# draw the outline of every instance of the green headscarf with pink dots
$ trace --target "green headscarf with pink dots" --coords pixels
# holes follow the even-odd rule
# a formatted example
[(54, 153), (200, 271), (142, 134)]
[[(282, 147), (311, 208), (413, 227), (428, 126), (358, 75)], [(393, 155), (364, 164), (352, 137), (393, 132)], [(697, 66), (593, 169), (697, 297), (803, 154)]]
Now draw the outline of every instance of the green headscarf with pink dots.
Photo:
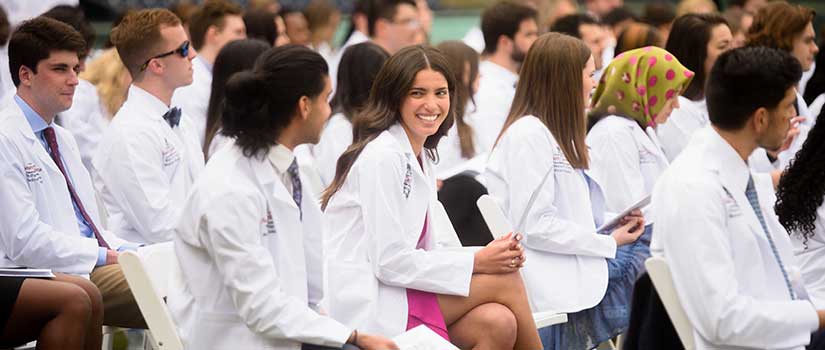
[(654, 118), (662, 109), (668, 99), (677, 97), (683, 92), (695, 74), (682, 65), (672, 54), (661, 48), (650, 46), (625, 52), (614, 58), (605, 70), (591, 101), (591, 113), (600, 114), (613, 114), (626, 116), (635, 120), (643, 126), (651, 126), (655, 125)]

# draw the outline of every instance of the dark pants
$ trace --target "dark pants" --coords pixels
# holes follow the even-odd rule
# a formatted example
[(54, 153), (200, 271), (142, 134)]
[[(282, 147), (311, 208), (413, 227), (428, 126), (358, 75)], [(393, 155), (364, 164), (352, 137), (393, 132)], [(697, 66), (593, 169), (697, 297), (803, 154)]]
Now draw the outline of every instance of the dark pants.
[(438, 199), (443, 205), (452, 223), (460, 241), (463, 246), (486, 246), (493, 238), (476, 204), (479, 197), (488, 193), (485, 187), (470, 175), (464, 174), (459, 174), (443, 181), (443, 185), (438, 193)]

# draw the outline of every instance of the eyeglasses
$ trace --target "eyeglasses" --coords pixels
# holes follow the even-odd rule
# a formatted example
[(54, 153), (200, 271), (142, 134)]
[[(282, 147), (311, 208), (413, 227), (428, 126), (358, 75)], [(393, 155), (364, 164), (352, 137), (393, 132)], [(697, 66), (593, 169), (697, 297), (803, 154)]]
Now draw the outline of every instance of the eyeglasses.
[(190, 42), (187, 40), (182, 43), (180, 47), (179, 47), (174, 50), (157, 55), (150, 58), (146, 60), (140, 68), (140, 71), (144, 71), (148, 66), (151, 60), (161, 58), (172, 55), (176, 53), (183, 57), (188, 57), (189, 53), (190, 46)]
[(390, 23), (397, 24), (403, 26), (405, 26), (411, 29), (416, 29), (420, 27), (420, 23), (419, 20), (411, 18), (408, 18), (404, 19), (394, 20)]

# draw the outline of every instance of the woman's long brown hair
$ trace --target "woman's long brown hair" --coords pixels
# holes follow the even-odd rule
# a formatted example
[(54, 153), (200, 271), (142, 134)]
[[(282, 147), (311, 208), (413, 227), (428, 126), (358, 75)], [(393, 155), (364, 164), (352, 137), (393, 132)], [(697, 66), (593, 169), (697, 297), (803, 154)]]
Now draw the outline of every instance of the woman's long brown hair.
[[(474, 157), (476, 153), (474, 144), (473, 129), (464, 119), (468, 102), (472, 102), (475, 106), (473, 86), (478, 74), (479, 60), (478, 53), (473, 49), (460, 41), (445, 41), (436, 46), (444, 54), (448, 61), (456, 82), (454, 119), (458, 134), (461, 156), (466, 159)], [(469, 81), (465, 84), (464, 80), (465, 74), (469, 75)], [(469, 66), (469, 71), (465, 72), (465, 66)]]
[(541, 36), (530, 48), (521, 69), (515, 95), (510, 112), (498, 137), (499, 141), (506, 130), (516, 121), (525, 115), (534, 115), (549, 129), (568, 161), (574, 168), (585, 169), (589, 166), (588, 150), (585, 141), (587, 121), (585, 115), (582, 72), (591, 55), (590, 51), (581, 40), (559, 33), (548, 33)]
[(400, 108), (412, 86), (418, 72), (428, 69), (441, 73), (447, 81), (450, 98), (450, 109), (447, 116), (435, 134), (428, 136), (424, 144), (427, 156), (437, 161), (437, 145), (442, 136), (446, 135), (453, 122), (455, 86), (455, 82), (446, 59), (437, 49), (425, 46), (412, 46), (401, 50), (389, 59), (378, 73), (371, 89), (369, 98), (365, 106), (353, 119), (353, 142), (337, 160), (335, 176), (329, 187), (325, 189), (321, 197), (322, 207), (325, 210), (333, 195), (342, 187), (351, 168), (367, 144), (396, 123), (401, 121)]

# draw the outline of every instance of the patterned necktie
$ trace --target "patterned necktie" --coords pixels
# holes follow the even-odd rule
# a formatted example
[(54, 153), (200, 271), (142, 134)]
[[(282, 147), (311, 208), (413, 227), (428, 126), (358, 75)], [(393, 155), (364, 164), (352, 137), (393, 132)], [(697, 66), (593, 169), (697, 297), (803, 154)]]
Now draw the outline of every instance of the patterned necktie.
[(182, 114), (181, 109), (177, 107), (174, 107), (170, 109), (163, 115), (163, 119), (169, 124), (171, 128), (174, 128), (178, 126), (180, 121), (181, 115)]
[(99, 246), (109, 249), (110, 248), (103, 238), (96, 226), (92, 221), (90, 217), (86, 212), (84, 207), (72, 185), (61, 159), (57, 141), (53, 127), (48, 127), (42, 131), (51, 151), (50, 154), (55, 163), (65, 178), (71, 198), (74, 202), (83, 218), (92, 230)]
[(770, 234), (760, 207), (757, 193), (754, 185), (753, 178), (749, 176), (749, 178), (745, 194), (759, 221), (768, 240), (775, 259), (779, 266), (782, 273), (791, 298), (792, 299), (796, 299), (795, 294), (791, 285), (789, 277), (771, 235)]
[(287, 172), (289, 174), (292, 184), (292, 195), (293, 199), (299, 210), (301, 221), (302, 219), (302, 208), (301, 204), (302, 200), (302, 188), (301, 181), (299, 175), (299, 170), (298, 166), (297, 159), (293, 159), (292, 164), (288, 167)]

